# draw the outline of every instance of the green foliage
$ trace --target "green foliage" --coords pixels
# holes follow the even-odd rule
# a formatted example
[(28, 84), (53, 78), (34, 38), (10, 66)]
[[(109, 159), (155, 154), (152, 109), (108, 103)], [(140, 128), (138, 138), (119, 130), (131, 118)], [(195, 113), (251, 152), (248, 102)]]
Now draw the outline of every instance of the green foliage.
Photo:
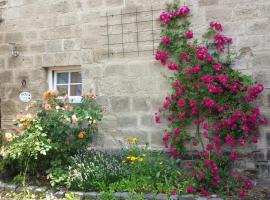
[(123, 178), (127, 176), (127, 171), (124, 167), (122, 163), (121, 157), (115, 154), (112, 155), (108, 153), (94, 150), (90, 150), (86, 152), (80, 152), (76, 155), (71, 158), (71, 165), (69, 166), (70, 176), (70, 188), (74, 190), (80, 190), (87, 191), (91, 190), (94, 191), (98, 191), (105, 190), (110, 184), (118, 181)]
[(68, 103), (63, 99), (59, 98), (57, 91), (46, 91), (43, 96), (43, 101), (40, 101), (29, 106), (31, 112), (36, 114), (18, 115), (16, 123), (17, 125), (17, 131), (13, 133), (2, 133), (1, 135), (5, 140), (1, 142), (2, 144), (4, 159), (1, 163), (3, 169), (8, 168), (11, 163), (18, 162), (17, 174), (20, 174), (26, 170), (29, 175), (38, 176), (46, 176), (52, 178), (51, 183), (54, 186), (67, 184), (68, 174), (67, 167), (70, 163), (70, 157), (74, 155), (79, 151), (85, 151), (93, 135), (97, 133), (97, 122), (102, 119), (102, 109), (96, 102), (93, 93), (83, 96), (81, 104), (72, 104)]

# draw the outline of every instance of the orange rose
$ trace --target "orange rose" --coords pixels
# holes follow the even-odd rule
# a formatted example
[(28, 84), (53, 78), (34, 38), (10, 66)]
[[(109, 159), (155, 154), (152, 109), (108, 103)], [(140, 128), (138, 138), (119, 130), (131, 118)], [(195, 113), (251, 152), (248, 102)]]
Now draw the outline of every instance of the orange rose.
[(81, 131), (78, 136), (81, 140), (82, 139), (86, 136), (86, 132), (85, 131)]

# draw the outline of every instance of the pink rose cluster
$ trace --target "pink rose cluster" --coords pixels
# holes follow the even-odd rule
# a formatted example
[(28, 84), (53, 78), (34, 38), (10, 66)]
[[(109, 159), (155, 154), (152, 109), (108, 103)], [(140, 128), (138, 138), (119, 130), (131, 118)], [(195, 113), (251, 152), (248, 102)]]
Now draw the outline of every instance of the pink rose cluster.
[(164, 24), (169, 25), (173, 18), (174, 19), (180, 17), (184, 17), (188, 15), (190, 11), (190, 8), (186, 6), (184, 6), (178, 9), (174, 12), (162, 12), (160, 15), (160, 19)]
[[(172, 89), (172, 93), (165, 98), (163, 102), (163, 106), (155, 116), (155, 122), (160, 123), (160, 114), (164, 111), (169, 112), (165, 115), (171, 129), (165, 133), (162, 139), (165, 147), (169, 149), (170, 155), (175, 158), (179, 158), (188, 147), (194, 147), (197, 157), (200, 158), (199, 164), (191, 162), (187, 163), (188, 172), (197, 182), (196, 187), (191, 185), (187, 187), (187, 192), (192, 193), (199, 192), (205, 196), (209, 196), (213, 190), (220, 191), (221, 187), (228, 188), (228, 182), (224, 176), (224, 170), (217, 160), (221, 157), (232, 163), (238, 160), (240, 156), (235, 149), (251, 142), (256, 143), (259, 137), (258, 128), (262, 125), (266, 124), (267, 120), (261, 115), (259, 108), (250, 103), (257, 99), (264, 89), (263, 85), (259, 84), (251, 87), (247, 86), (240, 76), (216, 55), (224, 54), (225, 46), (232, 43), (232, 39), (221, 34), (223, 28), (221, 24), (216, 22), (211, 22), (209, 29), (210, 33), (214, 33), (209, 45), (202, 45), (192, 40), (193, 36), (193, 31), (187, 26), (178, 26), (171, 22), (178, 17), (183, 17), (189, 15), (190, 9), (185, 6), (178, 9), (174, 12), (163, 12), (160, 16), (161, 21), (168, 26), (162, 26), (167, 35), (163, 36), (160, 48), (156, 53), (156, 59), (163, 65), (167, 64), (168, 70), (174, 71), (171, 85)], [(236, 179), (244, 181), (239, 192), (239, 196), (244, 196), (247, 191), (251, 189), (252, 185), (251, 181), (242, 179), (235, 175)], [(197, 128), (196, 136), (191, 135), (183, 128), (192, 121)], [(182, 29), (178, 32), (170, 31), (175, 26)], [(224, 149), (230, 149), (230, 152), (225, 152)], [(206, 143), (200, 142), (205, 139)], [(183, 21), (179, 19), (179, 24)], [(226, 174), (229, 175), (230, 171)]]
[(160, 61), (161, 64), (164, 65), (166, 64), (167, 58), (168, 57), (166, 51), (165, 50), (163, 51), (157, 50), (155, 57), (156, 60)]

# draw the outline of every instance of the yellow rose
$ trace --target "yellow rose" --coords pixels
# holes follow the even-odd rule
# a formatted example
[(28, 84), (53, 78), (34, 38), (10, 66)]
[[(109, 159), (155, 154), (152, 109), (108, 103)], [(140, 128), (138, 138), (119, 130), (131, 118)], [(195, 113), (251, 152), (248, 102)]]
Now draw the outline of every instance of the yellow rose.
[(7, 133), (9, 132), (5, 133), (5, 140), (9, 142), (13, 141), (13, 134), (11, 133)]

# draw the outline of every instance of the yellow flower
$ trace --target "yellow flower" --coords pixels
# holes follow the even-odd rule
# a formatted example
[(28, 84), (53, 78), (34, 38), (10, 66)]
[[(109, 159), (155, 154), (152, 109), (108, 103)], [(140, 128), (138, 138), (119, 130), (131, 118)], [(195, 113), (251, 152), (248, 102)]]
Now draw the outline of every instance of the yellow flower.
[(142, 161), (145, 159), (135, 156), (128, 156), (127, 158), (132, 164), (137, 161), (143, 162)]
[(137, 138), (133, 137), (133, 138), (128, 139), (128, 143), (131, 144), (135, 145), (136, 143), (137, 145)]
[(162, 165), (164, 163), (162, 161), (158, 164)]

